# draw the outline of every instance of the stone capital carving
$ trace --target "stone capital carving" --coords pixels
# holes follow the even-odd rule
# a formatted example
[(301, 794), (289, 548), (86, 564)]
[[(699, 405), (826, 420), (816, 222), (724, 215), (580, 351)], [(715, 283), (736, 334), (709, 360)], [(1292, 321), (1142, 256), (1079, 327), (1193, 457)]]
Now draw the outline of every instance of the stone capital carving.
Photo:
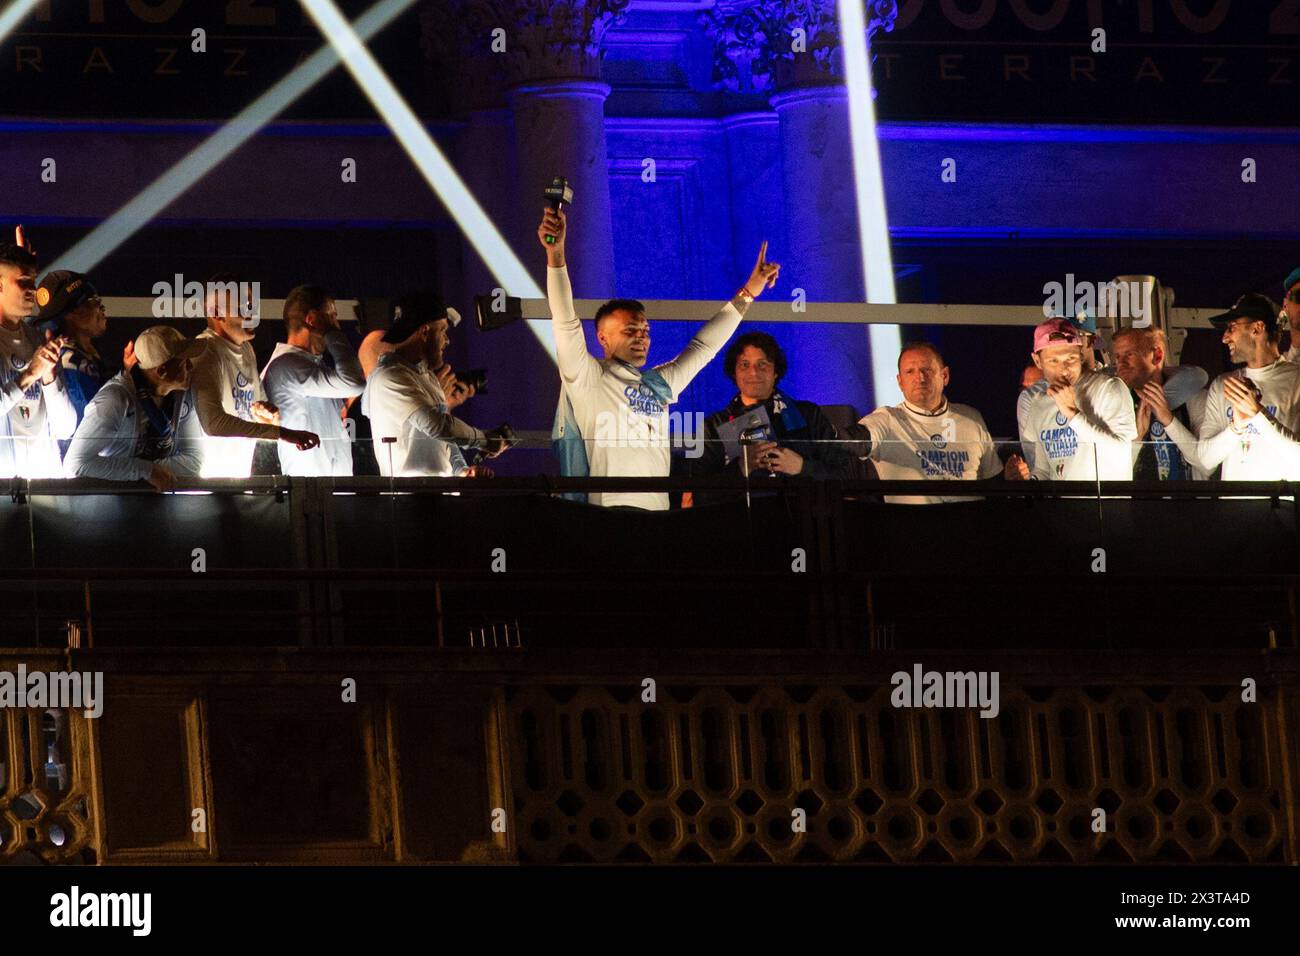
[[(699, 19), (715, 45), (714, 88), (740, 92), (767, 92), (794, 87), (842, 84), (843, 68), (836, 0), (721, 0)], [(869, 41), (879, 30), (892, 31), (898, 12), (897, 0), (864, 0)]]
[(420, 16), (425, 53), (467, 87), (470, 97), (498, 104), (506, 87), (522, 83), (559, 79), (599, 79), (601, 43), (608, 28), (622, 19), (632, 0), (430, 0)]

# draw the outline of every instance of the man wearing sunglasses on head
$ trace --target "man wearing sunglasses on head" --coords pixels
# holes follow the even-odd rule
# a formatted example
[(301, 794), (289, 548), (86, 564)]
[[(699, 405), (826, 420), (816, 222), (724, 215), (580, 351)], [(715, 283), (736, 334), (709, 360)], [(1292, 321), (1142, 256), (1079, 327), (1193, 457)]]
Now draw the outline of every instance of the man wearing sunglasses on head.
[(33, 478), (61, 477), (63, 472), (58, 440), (69, 438), (77, 425), (76, 413), (59, 370), (59, 355), (67, 340), (47, 332), (43, 335), (26, 320), (37, 310), (37, 260), (31, 249), (20, 242), (0, 244), (0, 478), (14, 477)]

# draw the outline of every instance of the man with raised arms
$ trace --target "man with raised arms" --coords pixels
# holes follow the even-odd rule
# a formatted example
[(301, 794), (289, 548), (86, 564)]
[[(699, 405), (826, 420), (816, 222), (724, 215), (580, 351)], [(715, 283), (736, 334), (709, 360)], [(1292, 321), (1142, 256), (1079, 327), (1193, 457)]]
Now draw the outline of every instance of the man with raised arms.
[[(766, 261), (766, 242), (762, 247), (752, 273), (730, 301), (706, 323), (677, 357), (646, 369), (651, 338), (642, 303), (628, 299), (612, 299), (596, 311), (596, 336), (604, 354), (600, 360), (589, 354), (574, 303), (565, 257), (566, 213), (547, 208), (537, 233), (548, 259), (548, 293), (561, 377), (561, 397), (554, 435), (566, 475), (667, 477), (670, 467), (668, 408), (733, 334), (751, 302), (776, 281), (781, 266)], [(588, 497), (592, 504), (662, 510), (670, 507), (667, 493), (595, 493)]]

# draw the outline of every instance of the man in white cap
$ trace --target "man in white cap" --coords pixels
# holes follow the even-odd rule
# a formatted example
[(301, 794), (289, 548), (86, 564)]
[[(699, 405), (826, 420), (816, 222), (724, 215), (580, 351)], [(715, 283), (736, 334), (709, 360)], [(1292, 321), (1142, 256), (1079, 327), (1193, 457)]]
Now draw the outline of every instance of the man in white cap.
[(397, 347), (383, 353), (366, 384), (362, 399), (362, 411), (370, 420), (374, 450), (381, 475), (388, 477), (491, 477), (491, 471), (485, 465), (467, 463), (463, 449), (475, 448), (491, 459), (506, 450), (506, 426), (485, 432), (451, 415), (451, 411), (473, 395), (473, 388), (457, 381), (450, 367), (444, 361), (449, 326), (458, 324), (460, 316), (431, 291), (416, 291), (401, 297), (395, 310), (394, 321), (382, 340)]
[(206, 348), (203, 342), (187, 339), (177, 330), (168, 326), (154, 326), (141, 333), (134, 342), (135, 365), (110, 378), (89, 402), (64, 459), (67, 477), (87, 477), (118, 481), (146, 480), (161, 492), (173, 490), (178, 477), (198, 476), (203, 435), (189, 388), (194, 359)]
[(1119, 379), (1099, 371), (1086, 371), (1085, 342), (1077, 325), (1060, 316), (1041, 323), (1034, 331), (1032, 360), (1042, 371), (1045, 378), (1022, 392), (1016, 408), (1021, 442), (1027, 461), (1022, 476), (1043, 480), (1131, 481), (1133, 461), (1131, 446), (1137, 435), (1134, 407), (1125, 384)]
[(207, 438), (203, 446), (201, 474), (204, 478), (249, 477), (257, 440), (288, 441), (304, 452), (319, 445), (319, 437), (314, 433), (281, 427), (277, 407), (267, 402), (252, 343), (258, 321), (252, 302), (237, 302), (236, 283), (218, 275), (208, 283), (209, 293), (205, 300), (208, 328), (196, 338), (208, 346), (195, 363), (192, 386), (197, 414)]

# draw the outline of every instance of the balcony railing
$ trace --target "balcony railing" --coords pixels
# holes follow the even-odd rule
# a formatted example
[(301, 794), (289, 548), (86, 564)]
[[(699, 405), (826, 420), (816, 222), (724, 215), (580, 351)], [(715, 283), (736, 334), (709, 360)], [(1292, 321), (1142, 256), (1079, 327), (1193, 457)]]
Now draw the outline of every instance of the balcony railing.
[[(24, 482), (0, 503), (0, 636), (12, 647), (466, 645), (582, 646), (874, 648), (1296, 646), (1295, 589), (1300, 576), (1300, 512), (1290, 484), (1102, 483), (1005, 483), (769, 481), (746, 503), (743, 486), (725, 479), (561, 479), (541, 478), (453, 479), (258, 479), (203, 483), (185, 493), (162, 495), (142, 487), (80, 482)], [(732, 503), (665, 513), (612, 511), (560, 500), (557, 492), (578, 489), (716, 489), (731, 494)], [(930, 507), (880, 504), (878, 494), (956, 488), (985, 500)]]
[[(341, 649), (238, 648), (23, 652), (0, 658), (0, 671), (72, 670), (104, 674), (104, 709), (97, 719), (73, 709), (0, 710), (0, 860), (98, 863), (511, 861), (1295, 863), (1300, 861), (1296, 830), (1297, 770), (1289, 755), (1300, 704), (1300, 659), (1293, 650), (1157, 653), (1116, 651), (838, 654), (789, 650), (736, 652)], [(976, 707), (895, 707), (893, 674), (929, 669), (999, 675), (998, 714), (985, 718)]]

